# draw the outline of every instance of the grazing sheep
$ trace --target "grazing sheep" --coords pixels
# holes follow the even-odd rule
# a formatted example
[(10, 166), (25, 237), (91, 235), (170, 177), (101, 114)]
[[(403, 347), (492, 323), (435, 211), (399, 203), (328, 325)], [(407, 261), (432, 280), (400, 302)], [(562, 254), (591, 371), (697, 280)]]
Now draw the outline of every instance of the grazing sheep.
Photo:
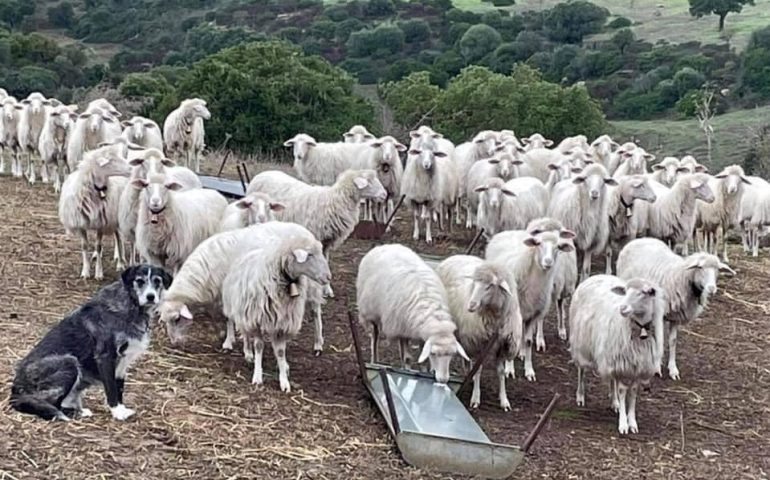
[(537, 178), (523, 177), (515, 178), (504, 183), (499, 178), (488, 178), (484, 185), (478, 186), (475, 190), (479, 195), (478, 208), (476, 216), (477, 229), (484, 229), (485, 236), (490, 237), (502, 231), (524, 229), (529, 222), (544, 215), (548, 204), (549, 195), (547, 189)]
[(621, 158), (621, 163), (614, 172), (612, 176), (617, 179), (627, 175), (639, 175), (647, 173), (647, 163), (655, 159), (655, 156), (646, 152), (643, 148), (636, 146), (636, 148), (629, 150), (619, 150)]
[(722, 235), (723, 251), (722, 260), (729, 263), (727, 244), (727, 236), (729, 229), (739, 223), (738, 217), (742, 198), (745, 190), (744, 184), (750, 185), (742, 167), (734, 164), (726, 167), (718, 174), (709, 180), (709, 187), (714, 193), (714, 201), (710, 203), (696, 203), (697, 209), (696, 227), (702, 230), (704, 242), (703, 251), (718, 255), (718, 234), (721, 230)]
[(680, 159), (680, 165), (685, 168), (686, 168), (689, 173), (708, 173), (708, 168), (705, 166), (697, 162), (697, 160), (691, 155), (686, 155)]
[(52, 101), (46, 98), (40, 92), (33, 92), (25, 99), (20, 102), (24, 107), (19, 118), (17, 134), (20, 147), (23, 152), (27, 154), (27, 171), (26, 175), (30, 184), (34, 184), (36, 179), (36, 168), (34, 156), (39, 156), (39, 146), (40, 136), (45, 123), (48, 108), (52, 106)]
[(686, 173), (690, 173), (688, 167), (682, 167), (678, 158), (674, 157), (666, 157), (660, 162), (652, 167), (653, 172), (651, 176), (652, 179), (669, 188), (671, 188), (680, 175)]
[(528, 151), (535, 149), (543, 149), (547, 147), (551, 147), (555, 143), (551, 140), (547, 139), (540, 134), (536, 133), (525, 138), (521, 138), (521, 142), (525, 147)]
[(374, 140), (376, 137), (367, 130), (364, 126), (360, 125), (355, 125), (342, 135), (345, 143), (365, 143), (369, 141)]
[[(184, 340), (187, 329), (191, 326), (193, 318), (189, 308), (194, 305), (206, 305), (219, 304), (221, 297), (221, 288), (225, 277), (232, 266), (237, 263), (239, 258), (253, 250), (301, 237), (312, 240), (316, 238), (306, 229), (298, 224), (279, 222), (269, 222), (217, 234), (203, 241), (190, 255), (179, 270), (170, 289), (165, 292), (163, 302), (159, 308), (159, 320), (165, 325), (167, 333), (172, 344), (177, 344)], [(321, 332), (321, 311), (318, 305), (310, 304), (314, 308), (316, 332), (315, 350), (319, 353), (323, 343)], [(234, 322), (227, 321), (227, 335), (221, 348), (231, 351), (235, 338)], [(253, 359), (252, 345), (244, 344), (244, 353), (247, 359)]]
[(161, 130), (157, 123), (152, 120), (138, 116), (134, 116), (131, 120), (122, 122), (123, 131), (122, 136), (128, 143), (140, 146), (146, 148), (152, 148), (163, 151), (163, 140)]
[(466, 183), (466, 199), (468, 207), (466, 221), (467, 219), (466, 227), (471, 228), (476, 223), (475, 217), (478, 210), (479, 200), (479, 193), (476, 188), (485, 184), (491, 178), (498, 178), (505, 182), (514, 178), (518, 177), (518, 167), (523, 163), (521, 159), (504, 152), (505, 153), (498, 153), (495, 157), (485, 160), (475, 162), (468, 173)]
[(666, 294), (656, 283), (640, 278), (633, 278), (625, 281), (611, 275), (597, 275), (581, 284), (576, 290), (570, 311), (570, 352), (577, 369), (576, 404), (585, 407), (585, 382), (586, 368), (595, 371), (603, 381), (609, 383), (613, 406), (618, 412), (618, 430), (620, 434), (639, 433), (636, 418), (636, 402), (640, 385), (648, 383), (660, 369), (663, 352), (663, 319), (666, 303)]
[(698, 172), (697, 174), (685, 174), (676, 181), (670, 190), (656, 182), (650, 181), (656, 196), (656, 201), (649, 205), (639, 205), (640, 212), (646, 212), (647, 236), (657, 238), (666, 242), (673, 248), (680, 246), (684, 255), (688, 253), (687, 242), (692, 239), (696, 220), (696, 199), (710, 204), (714, 199), (714, 194), (709, 185), (709, 176)]
[(268, 194), (258, 193), (251, 193), (236, 201), (229, 204), (225, 211), (221, 222), (218, 231), (221, 232), (242, 228), (275, 220), (274, 212), (282, 211), (284, 207), (282, 204), (272, 201)]
[(332, 277), (328, 264), (322, 253), (322, 246), (318, 240), (298, 237), (290, 240), (278, 241), (244, 255), (229, 270), (222, 283), (222, 299), (223, 313), (243, 337), (244, 345), (253, 345), (254, 365), (252, 384), (259, 385), (263, 384), (262, 359), (265, 339), (271, 343), (278, 366), (280, 389), (287, 394), (290, 390), (289, 367), (286, 358), (287, 340), (296, 336), (302, 326), (307, 302), (314, 291), (308, 280), (327, 285)]
[(601, 135), (594, 140), (590, 145), (589, 152), (598, 164), (599, 163), (609, 170), (609, 166), (611, 162), (613, 153), (613, 149), (616, 149), (620, 147), (609, 135)]
[(227, 206), (227, 200), (217, 191), (205, 189), (185, 190), (179, 182), (162, 173), (150, 173), (147, 179), (132, 179), (132, 187), (144, 189), (138, 213), (136, 229), (136, 246), (141, 255), (152, 264), (164, 267), (176, 274), (185, 260), (202, 241), (217, 232), (222, 216)]
[(85, 152), (96, 149), (99, 145), (113, 142), (120, 137), (122, 132), (120, 124), (116, 117), (110, 113), (97, 107), (90, 107), (78, 117), (68, 137), (66, 155), (68, 169), (71, 173), (81, 160)]
[(179, 107), (170, 113), (164, 122), (163, 134), (166, 150), (169, 156), (175, 156), (180, 159), (184, 159), (184, 166), (193, 169), (196, 173), (200, 171), (200, 156), (205, 147), (205, 135), (204, 120), (208, 120), (212, 117), (204, 100), (195, 98), (182, 101)]
[[(447, 292), (450, 312), (457, 326), (456, 336), (467, 353), (475, 357), (494, 334), (498, 334), (497, 363), (497, 370), (499, 381), (499, 397), (500, 407), (505, 411), (511, 410), (506, 391), (505, 361), (513, 358), (519, 350), (522, 334), (522, 319), (518, 304), (517, 289), (514, 276), (510, 272), (476, 257), (464, 255), (456, 255), (448, 258), (440, 263), (436, 270)], [(480, 387), (481, 367), (474, 377), (474, 385), (470, 404), (471, 408), (478, 408), (480, 404)]]
[(315, 185), (333, 185), (336, 181), (339, 174), (349, 169), (359, 158), (363, 157), (365, 151), (369, 148), (367, 144), (336, 142), (328, 143), (318, 142), (309, 135), (301, 133), (284, 142), (283, 146), (292, 148), (294, 161), (293, 167), (300, 179), (307, 183)]
[(745, 186), (745, 192), (743, 194), (738, 217), (742, 232), (743, 247), (745, 252), (751, 252), (754, 257), (758, 257), (759, 249), (760, 237), (770, 233), (770, 183), (759, 177), (751, 176), (747, 178), (751, 183)]
[(646, 220), (634, 206), (642, 202), (654, 203), (657, 198), (650, 181), (646, 176), (639, 175), (623, 176), (618, 181), (618, 186), (608, 188), (608, 199), (607, 212), (609, 220), (609, 227), (605, 249), (606, 262), (605, 269), (607, 275), (611, 275), (612, 271), (614, 252), (619, 250), (628, 242), (636, 238), (646, 227)]
[(696, 253), (684, 258), (678, 256), (661, 241), (653, 238), (635, 239), (623, 248), (619, 256), (617, 268), (619, 277), (624, 279), (641, 278), (654, 282), (661, 286), (666, 293), (667, 302), (665, 318), (669, 325), (669, 350), (668, 371), (671, 379), (678, 380), (680, 376), (676, 361), (676, 347), (678, 328), (698, 318), (707, 306), (708, 298), (717, 292), (717, 277), (720, 270), (735, 274), (730, 267), (719, 261), (718, 257), (704, 253)]
[[(21, 113), (25, 107), (12, 96), (8, 96), (2, 100), (2, 132), (3, 136), (0, 142), (3, 146), (4, 150), (8, 150), (12, 153), (11, 166), (11, 174), (15, 177), (21, 177), (23, 174), (21, 159), (22, 148), (19, 142), (17, 134), (21, 117)], [(0, 161), (0, 171), (4, 172), (4, 156)]]
[(458, 354), (466, 360), (470, 361), (462, 346), (455, 336), (456, 326), (449, 311), (447, 293), (437, 273), (409, 248), (396, 244), (375, 247), (364, 256), (359, 265), (356, 284), (359, 319), (361, 324), (372, 324), (371, 340), (372, 362), (378, 363), (378, 348), (380, 335), (386, 338), (399, 340), (402, 365), (407, 366), (407, 349), (409, 340), (423, 340), (424, 344), (417, 363), (422, 363), (429, 358), (437, 382), (446, 383), (449, 379), (449, 366), (454, 355)]
[(438, 171), (441, 164), (436, 159), (452, 158), (448, 154), (440, 150), (435, 139), (429, 135), (419, 141), (419, 147), (410, 148), (401, 186), (401, 193), (412, 210), (414, 224), (413, 239), (418, 240), (420, 235), (419, 230), (419, 222), (421, 217), (425, 222), (426, 230), (425, 238), (427, 243), (432, 243), (431, 225), (432, 211), (441, 209), (441, 202), (444, 197), (442, 190), (441, 175)]
[(516, 281), (519, 302), (524, 328), (524, 345), (525, 377), (530, 381), (536, 381), (532, 360), (532, 348), (534, 331), (536, 326), (550, 309), (555, 276), (558, 272), (554, 268), (561, 253), (573, 251), (574, 246), (570, 238), (574, 238), (574, 233), (562, 228), (558, 233), (550, 231), (533, 236), (526, 231), (507, 231), (495, 235), (488, 244), (485, 254), (486, 261), (500, 266), (513, 273)]
[[(108, 146), (87, 153), (81, 162), (78, 169), (73, 171), (62, 184), (58, 207), (58, 216), (68, 234), (77, 234), (81, 241), (82, 267), (81, 278), (90, 278), (90, 262), (88, 252), (88, 231), (96, 231), (96, 247), (93, 255), (96, 263), (94, 277), (98, 280), (103, 279), (102, 246), (104, 236), (118, 233), (118, 205), (122, 191), (125, 187), (130, 170), (129, 165)], [(122, 270), (124, 265), (122, 255), (119, 255), (117, 270)], [(123, 249), (118, 234), (117, 238), (119, 254)]]
[(38, 149), (44, 166), (41, 171), (43, 184), (49, 182), (48, 173), (53, 172), (53, 187), (57, 194), (61, 188), (61, 179), (66, 165), (66, 152), (67, 140), (74, 122), (77, 118), (77, 105), (66, 106), (62, 105), (49, 109), (40, 135)]
[(611, 177), (603, 166), (598, 164), (591, 164), (571, 180), (565, 180), (556, 185), (552, 193), (547, 215), (559, 221), (567, 228), (576, 233), (575, 243), (577, 262), (581, 282), (590, 275), (591, 259), (594, 252), (604, 252), (604, 246), (607, 238), (609, 227), (609, 220), (607, 212), (608, 201), (607, 186), (618, 186), (617, 180)]

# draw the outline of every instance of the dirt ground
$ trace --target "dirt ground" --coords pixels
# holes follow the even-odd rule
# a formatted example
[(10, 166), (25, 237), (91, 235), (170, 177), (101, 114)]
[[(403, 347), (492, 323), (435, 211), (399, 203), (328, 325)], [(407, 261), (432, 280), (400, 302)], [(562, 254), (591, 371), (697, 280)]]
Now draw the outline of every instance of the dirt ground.
[[(312, 326), (307, 325), (288, 350), (293, 388), (291, 394), (282, 394), (273, 375), (257, 390), (249, 383), (251, 368), (238, 352), (220, 352), (222, 327), (199, 316), (185, 347), (171, 348), (163, 332), (156, 329), (150, 351), (137, 365), (126, 383), (126, 402), (138, 415), (124, 423), (111, 420), (100, 389), (91, 389), (85, 401), (95, 414), (93, 418), (65, 423), (49, 423), (13, 412), (6, 404), (14, 365), (49, 327), (99, 289), (99, 282), (79, 279), (80, 261), (77, 241), (66, 236), (57, 219), (57, 200), (51, 189), (6, 178), (0, 178), (0, 327), (0, 384), (5, 384), (0, 417), (0, 479), (216, 478), (323, 479), (341, 478), (384, 479), (457, 478), (413, 469), (402, 461), (382, 419), (359, 380), (346, 315), (348, 299), (355, 299), (354, 282), (358, 261), (376, 242), (350, 240), (332, 258), (336, 297), (325, 307), (325, 353), (319, 358), (312, 357)], [(770, 308), (770, 262), (767, 257), (747, 259), (735, 249), (733, 265), (739, 276), (720, 280), (720, 291), (703, 318), (680, 335), (679, 364), (683, 380), (654, 379), (650, 392), (641, 394), (638, 417), (641, 433), (620, 438), (616, 431), (617, 417), (608, 408), (605, 390), (594, 378), (589, 383), (587, 408), (574, 406), (575, 372), (565, 347), (557, 337), (554, 317), (546, 325), (547, 352), (534, 355), (539, 381), (529, 384), (520, 373), (508, 385), (513, 410), (506, 414), (499, 409), (493, 368), (484, 369), (481, 408), (473, 415), (495, 443), (521, 444), (555, 391), (563, 398), (516, 477), (562, 479), (758, 479), (770, 476)], [(402, 241), (426, 253), (447, 254), (461, 251), (472, 235), (466, 232), (440, 236), (435, 246), (415, 245), (408, 237), (409, 225), (401, 218), (384, 242)], [(276, 369), (271, 353), (265, 355), (267, 373)], [(112, 261), (106, 263), (109, 280), (117, 278)], [(394, 346), (387, 346), (388, 355), (395, 356)]]

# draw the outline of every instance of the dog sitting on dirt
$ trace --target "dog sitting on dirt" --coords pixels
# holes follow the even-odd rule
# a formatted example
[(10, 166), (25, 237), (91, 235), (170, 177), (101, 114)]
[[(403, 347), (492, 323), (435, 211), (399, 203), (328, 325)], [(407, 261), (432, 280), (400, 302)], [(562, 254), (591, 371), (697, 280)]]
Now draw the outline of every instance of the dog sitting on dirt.
[(90, 410), (83, 407), (81, 397), (84, 389), (102, 383), (112, 416), (118, 420), (126, 420), (136, 412), (123, 405), (124, 383), (128, 368), (149, 346), (149, 321), (154, 309), (160, 302), (163, 291), (169, 287), (172, 281), (171, 275), (161, 268), (148, 265), (136, 265), (123, 271), (119, 280), (99, 290), (91, 300), (71, 313), (51, 329), (17, 366), (10, 399), (11, 406), (19, 412), (36, 415), (44, 419), (66, 421), (73, 417), (88, 417), (92, 415)]

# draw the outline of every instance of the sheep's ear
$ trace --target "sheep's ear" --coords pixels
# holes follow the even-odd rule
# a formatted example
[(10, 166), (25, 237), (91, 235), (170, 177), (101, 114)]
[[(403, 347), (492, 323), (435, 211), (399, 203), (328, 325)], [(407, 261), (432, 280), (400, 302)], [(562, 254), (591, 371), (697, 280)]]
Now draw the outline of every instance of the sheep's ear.
[(146, 188), (149, 184), (145, 179), (138, 178), (131, 181), (131, 185), (136, 188), (138, 189), (142, 189)]
[(651, 161), (655, 159), (656, 158), (655, 155), (649, 153), (645, 153), (643, 156), (646, 160)]
[(127, 143), (127, 147), (129, 150), (136, 151), (141, 151), (145, 150), (145, 148), (139, 145), (132, 143)]
[(459, 341), (455, 340), (456, 342), (457, 353), (464, 359), (469, 362), (471, 362), (471, 360), (460, 343)]
[(361, 190), (369, 186), (369, 180), (363, 177), (355, 177), (353, 181), (354, 185), (360, 190)]
[(690, 257), (692, 258), (686, 258), (684, 263), (686, 267), (687, 270), (701, 268), (701, 266), (698, 258)]
[(424, 345), (417, 362), (419, 363), (423, 363), (424, 362), (429, 358), (431, 349), (431, 342), (430, 338), (425, 341)]
[(482, 186), (478, 186), (473, 190), (476, 192), (482, 192), (487, 191), (489, 187), (486, 185), (480, 185)]
[(24, 105), (17, 104), (13, 107), (17, 110), (22, 110), (24, 109)]
[(500, 145), (496, 145), (495, 150), (497, 152), (501, 152), (506, 150), (507, 145), (505, 144), (498, 144)]
[(20, 102), (20, 103), (24, 105), (30, 105), (31, 103), (32, 102), (28, 99), (25, 99)]
[(188, 320), (192, 320), (193, 316), (189, 309), (186, 305), (182, 305), (182, 306), (179, 311), (180, 316)]
[(571, 243), (560, 243), (557, 247), (559, 251), (566, 253), (574, 251), (575, 249), (574, 245)]
[(644, 184), (644, 180), (640, 178), (636, 178), (631, 180), (631, 186), (635, 188), (639, 188)]
[(100, 157), (97, 159), (97, 163), (99, 167), (103, 167), (107, 165), (110, 161), (110, 158), (106, 157)]
[(169, 190), (174, 191), (178, 191), (182, 189), (183, 187), (181, 184), (175, 181), (170, 181), (165, 184), (165, 187)]
[(275, 211), (282, 211), (286, 208), (285, 207), (282, 203), (274, 202), (269, 204), (270, 210)]
[(522, 160), (518, 158), (515, 158), (511, 160), (511, 163), (514, 165), (523, 165), (525, 162)]
[(564, 228), (559, 231), (559, 237), (563, 239), (573, 239), (576, 237), (576, 233), (574, 231)]
[(128, 161), (128, 164), (135, 167), (143, 165), (145, 160), (142, 158), (135, 158)]
[(610, 291), (615, 294), (621, 296), (625, 296), (626, 294), (626, 288), (623, 286), (616, 286), (612, 288), (611, 287)]
[(123, 121), (122, 123), (121, 121), (121, 126), (125, 128), (127, 128), (133, 126), (133, 124), (131, 122), (127, 121)]
[(396, 141), (395, 146), (396, 150), (399, 152), (403, 152), (407, 151), (407, 147), (401, 143), (397, 142)]
[(103, 115), (102, 118), (105, 122), (111, 123), (115, 123), (117, 121), (114, 117), (106, 115)]
[[(678, 167), (676, 170), (677, 173), (689, 173), (690, 171), (691, 170), (687, 167), (681, 166), (683, 167)], [(654, 167), (653, 168), (654, 170)]]
[(714, 178), (719, 179), (723, 179), (727, 177), (728, 175), (725, 173), (722, 173), (715, 175)]
[(411, 138), (415, 138), (415, 139), (420, 137), (420, 136), (419, 132), (415, 131), (411, 131), (409, 134)]
[(237, 208), (245, 210), (250, 208), (253, 204), (253, 202), (249, 199), (241, 199), (234, 203)]
[(489, 158), (487, 161), (491, 164), (499, 164), (501, 160), (500, 158)]
[(575, 167), (571, 167), (570, 171), (573, 173), (577, 174), (582, 173), (583, 169), (583, 168), (576, 166)]
[(545, 146), (548, 147), (552, 146), (555, 143), (551, 140), (545, 140), (544, 143)]
[(516, 193), (504, 187), (502, 189), (501, 187), (501, 192), (505, 195), (513, 197), (517, 196), (516, 195)]
[(650, 286), (643, 288), (642, 292), (647, 295), (650, 296), (656, 296), (657, 291), (656, 290), (654, 287), (648, 287)]
[(473, 142), (479, 144), (484, 142), (485, 140), (483, 136), (481, 136), (477, 135), (473, 140)]
[(537, 247), (541, 243), (538, 239), (531, 237), (527, 237), (523, 242), (523, 244), (529, 247)]
[(548, 169), (556, 171), (557, 169), (558, 171), (560, 167), (557, 164), (553, 163), (549, 163), (547, 166)]
[(76, 112), (79, 108), (80, 107), (76, 104), (72, 104), (67, 106), (67, 108), (72, 112)]
[(583, 176), (577, 176), (571, 181), (575, 184), (580, 184), (584, 182), (585, 181), (585, 177)]
[(608, 177), (604, 179), (604, 183), (607, 185), (612, 186), (617, 186), (618, 184), (617, 180), (611, 177)]
[(344, 138), (349, 138), (353, 136), (353, 134), (349, 132), (345, 132), (343, 135)]
[(444, 138), (443, 134), (442, 134), (435, 132), (430, 136), (434, 139), (440, 139)]
[(741, 181), (746, 184), (751, 185), (752, 183), (746, 177), (742, 176), (740, 177)]
[(283, 145), (285, 147), (289, 147), (293, 146), (296, 141), (295, 138), (293, 138), (284, 142)]
[(160, 162), (163, 166), (168, 167), (172, 167), (176, 166), (176, 162), (174, 160), (164, 157), (160, 159)]
[(439, 158), (443, 158), (447, 157), (447, 154), (445, 152), (437, 151), (433, 153), (435, 154), (434, 155)]
[(732, 276), (734, 276), (738, 274), (730, 267), (726, 264), (725, 264), (721, 262), (718, 265), (718, 270), (723, 271), (728, 273)]
[(292, 251), (296, 261), (301, 264), (305, 263), (307, 260), (309, 255), (307, 251), (303, 249), (296, 249)]
[(613, 141), (610, 141), (611, 146), (614, 148), (619, 148), (620, 146), (617, 142)]
[(660, 171), (665, 169), (666, 168), (662, 165), (658, 164), (654, 165), (652, 167), (653, 172), (654, 171)]
[(47, 106), (52, 106), (52, 104), (51, 100), (47, 100), (49, 99), (42, 101), (42, 105)]
[(421, 151), (417, 149), (410, 149), (408, 153), (409, 155), (416, 156), (421, 154)]
[(79, 118), (77, 114), (73, 112), (71, 113), (70, 114), (70, 118), (72, 121), (76, 121)]
[(708, 171), (709, 171), (707, 167), (703, 165), (696, 165), (694, 169), (696, 171), (694, 172), (703, 173), (708, 173)]
[(376, 142), (372, 142), (368, 144), (373, 148), (379, 148), (382, 146), (382, 142), (378, 141)]
[(512, 292), (509, 283), (505, 280), (503, 280), (499, 285), (501, 289), (509, 295), (512, 295)]
[(697, 179), (691, 179), (689, 183), (690, 188), (694, 190), (702, 186), (703, 184), (704, 183)]

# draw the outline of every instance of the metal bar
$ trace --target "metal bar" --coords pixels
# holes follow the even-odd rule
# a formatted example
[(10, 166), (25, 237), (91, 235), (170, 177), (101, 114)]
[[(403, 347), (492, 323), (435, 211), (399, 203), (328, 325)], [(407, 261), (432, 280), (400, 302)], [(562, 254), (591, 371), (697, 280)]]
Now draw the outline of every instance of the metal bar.
[(243, 170), (246, 181), (249, 182), (251, 181), (251, 177), (247, 169), (245, 162), (241, 162), (241, 166)]
[(391, 224), (397, 212), (402, 205), (405, 200), (405, 195), (402, 195), (400, 199), (396, 205), (393, 211), (388, 219), (385, 224), (385, 231), (388, 231), (387, 230)]
[(485, 345), (474, 360), (472, 368), (463, 381), (456, 394), (459, 398), (461, 394), (472, 382), (474, 376), (482, 366), (496, 345), (498, 340), (498, 333), (496, 332)]
[(484, 228), (481, 228), (476, 235), (469, 246), (468, 247), (466, 251), (466, 255), (471, 255), (472, 252), (475, 247), (482, 236), (484, 232)]
[(555, 393), (551, 401), (548, 405), (535, 426), (522, 445), (521, 450), (526, 454), (530, 449), (535, 440), (545, 425), (546, 422), (550, 417), (560, 397), (560, 393)]
[(367, 370), (363, 358), (361, 347), (359, 332), (355, 320), (355, 316), (352, 310), (348, 309), (348, 314), (349, 321), (356, 357), (362, 379), (365, 384), (369, 383), (368, 379)]
[(383, 368), (379, 370), (379, 374), (385, 395), (393, 429), (394, 437), (400, 433), (400, 427), (396, 413), (395, 406), (390, 388), (387, 372), (387, 368)]
[(219, 168), (217, 175), (217, 177), (220, 177), (227, 161), (232, 152), (233, 151), (229, 150), (227, 151), (226, 151)]
[(245, 195), (246, 189), (246, 184), (244, 180), (244, 177), (242, 173), (240, 165), (237, 165), (236, 167), (240, 182), (242, 186)]

